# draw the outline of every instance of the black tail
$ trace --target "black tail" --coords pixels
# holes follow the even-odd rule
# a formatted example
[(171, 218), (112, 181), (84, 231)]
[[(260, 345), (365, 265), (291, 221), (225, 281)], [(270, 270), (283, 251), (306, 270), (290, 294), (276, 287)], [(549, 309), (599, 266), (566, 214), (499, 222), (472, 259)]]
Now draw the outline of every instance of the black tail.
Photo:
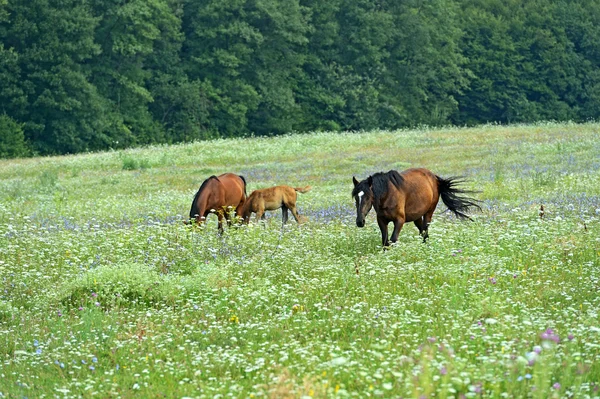
[(244, 176), (240, 175), (239, 176), (243, 182), (243, 186), (244, 196), (247, 196), (247, 193), (246, 188), (247, 184), (245, 179)]
[(478, 200), (464, 196), (466, 195), (475, 193), (477, 191), (465, 190), (455, 187), (465, 182), (464, 178), (456, 177), (450, 177), (446, 179), (436, 176), (438, 183), (438, 189), (443, 202), (448, 208), (451, 211), (459, 218), (473, 220), (465, 213), (471, 208), (476, 208), (482, 210), (478, 204)]

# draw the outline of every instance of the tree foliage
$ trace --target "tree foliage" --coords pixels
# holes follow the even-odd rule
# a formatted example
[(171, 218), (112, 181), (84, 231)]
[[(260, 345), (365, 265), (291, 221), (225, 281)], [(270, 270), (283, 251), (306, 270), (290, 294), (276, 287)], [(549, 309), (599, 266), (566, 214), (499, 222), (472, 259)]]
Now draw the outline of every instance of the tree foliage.
[(597, 117), (600, 106), (600, 3), (589, 0), (427, 0), (202, 0), (31, 0), (27, 2), (0, 0), (0, 113), (3, 117), (3, 144), (14, 133), (16, 153), (3, 152), (2, 156), (71, 153), (153, 143), (168, 143), (218, 137), (279, 134), (294, 131), (394, 128), (419, 125), (528, 122), (545, 119), (583, 121)]

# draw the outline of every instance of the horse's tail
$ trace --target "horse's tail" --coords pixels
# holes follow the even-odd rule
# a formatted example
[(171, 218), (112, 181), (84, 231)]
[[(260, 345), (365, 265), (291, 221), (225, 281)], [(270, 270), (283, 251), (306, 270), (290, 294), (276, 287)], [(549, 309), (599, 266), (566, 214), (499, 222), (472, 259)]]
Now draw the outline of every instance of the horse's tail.
[(243, 187), (244, 197), (247, 197), (247, 189), (246, 191), (247, 184), (246, 180), (243, 175), (238, 175), (241, 179), (243, 182)]
[(464, 178), (458, 177), (450, 177), (446, 179), (440, 177), (436, 175), (436, 177), (438, 184), (438, 190), (443, 202), (448, 208), (451, 211), (459, 218), (473, 220), (465, 213), (471, 208), (476, 208), (482, 210), (478, 204), (478, 200), (469, 197), (466, 195), (475, 193), (476, 191), (461, 189), (456, 186), (465, 182)]
[(294, 190), (300, 193), (305, 193), (311, 190), (312, 187), (309, 185), (302, 188), (300, 187), (294, 187)]
[[(194, 219), (198, 214), (200, 218), (204, 214), (200, 214), (200, 210), (198, 205), (198, 201), (197, 201), (202, 191), (206, 186), (210, 180), (214, 179), (218, 180), (218, 176), (212, 175), (203, 182), (195, 195), (195, 196), (192, 202), (189, 218)], [(204, 213), (204, 209), (203, 212), (201, 213)]]

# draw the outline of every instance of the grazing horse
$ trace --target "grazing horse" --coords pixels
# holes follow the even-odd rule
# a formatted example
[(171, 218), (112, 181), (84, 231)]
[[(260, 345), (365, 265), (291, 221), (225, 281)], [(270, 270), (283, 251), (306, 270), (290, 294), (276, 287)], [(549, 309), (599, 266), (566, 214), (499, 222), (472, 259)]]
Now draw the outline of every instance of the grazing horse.
[(394, 228), (391, 238), (392, 243), (396, 242), (402, 226), (407, 222), (414, 222), (425, 242), (428, 237), (428, 228), (440, 196), (444, 204), (459, 218), (470, 219), (464, 212), (473, 207), (480, 209), (477, 200), (464, 196), (473, 192), (455, 187), (464, 180), (454, 177), (444, 179), (423, 168), (412, 168), (400, 173), (394, 170), (377, 173), (360, 182), (353, 177), (354, 188), (352, 194), (356, 202), (357, 216), (356, 223), (358, 227), (364, 227), (366, 216), (373, 207), (377, 215), (377, 220), (382, 236), (382, 244), (384, 248), (389, 246), (388, 233), (388, 222), (394, 222)]
[(218, 219), (218, 228), (219, 232), (223, 232), (223, 217), (230, 221), (230, 215), (225, 208), (230, 207), (237, 209), (243, 205), (246, 199), (246, 182), (243, 176), (239, 176), (232, 173), (226, 173), (218, 176), (212, 176), (205, 180), (200, 187), (193, 200), (190, 211), (189, 219), (194, 219), (198, 225), (204, 222), (207, 216), (211, 211), (216, 212)]
[(312, 186), (307, 186), (302, 188), (283, 185), (269, 188), (256, 190), (251, 193), (244, 204), (240, 209), (239, 214), (244, 223), (248, 223), (252, 212), (256, 213), (256, 219), (257, 223), (262, 217), (264, 220), (264, 211), (271, 210), (282, 209), (282, 223), (285, 224), (288, 220), (288, 208), (291, 212), (295, 219), (300, 224), (306, 219), (298, 214), (296, 208), (297, 192), (302, 193), (308, 192)]

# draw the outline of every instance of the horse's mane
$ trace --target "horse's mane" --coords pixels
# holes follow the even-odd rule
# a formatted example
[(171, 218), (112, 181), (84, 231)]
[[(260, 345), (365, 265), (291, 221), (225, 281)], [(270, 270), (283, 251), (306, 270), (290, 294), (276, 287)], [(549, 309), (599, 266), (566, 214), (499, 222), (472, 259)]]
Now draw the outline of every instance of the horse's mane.
[(392, 182), (393, 185), (400, 189), (402, 187), (404, 180), (402, 176), (395, 170), (391, 170), (387, 172), (380, 172), (373, 175), (372, 176), (373, 181), (372, 186), (373, 193), (375, 198), (379, 198), (387, 193), (389, 187), (388, 182)]
[(213, 175), (212, 175), (203, 182), (195, 195), (195, 196), (193, 200), (190, 212), (190, 218), (194, 218), (197, 213), (198, 213), (198, 209), (197, 200), (203, 189), (204, 189), (210, 180), (214, 179), (219, 180), (217, 176)]
[[(395, 170), (391, 170), (387, 172), (379, 172), (372, 175), (370, 177), (372, 180), (372, 189), (375, 200), (387, 193), (388, 189), (388, 183), (391, 182), (398, 188), (402, 187), (404, 180), (400, 173)], [(352, 193), (352, 197), (356, 196), (361, 189), (359, 185), (355, 187)]]

